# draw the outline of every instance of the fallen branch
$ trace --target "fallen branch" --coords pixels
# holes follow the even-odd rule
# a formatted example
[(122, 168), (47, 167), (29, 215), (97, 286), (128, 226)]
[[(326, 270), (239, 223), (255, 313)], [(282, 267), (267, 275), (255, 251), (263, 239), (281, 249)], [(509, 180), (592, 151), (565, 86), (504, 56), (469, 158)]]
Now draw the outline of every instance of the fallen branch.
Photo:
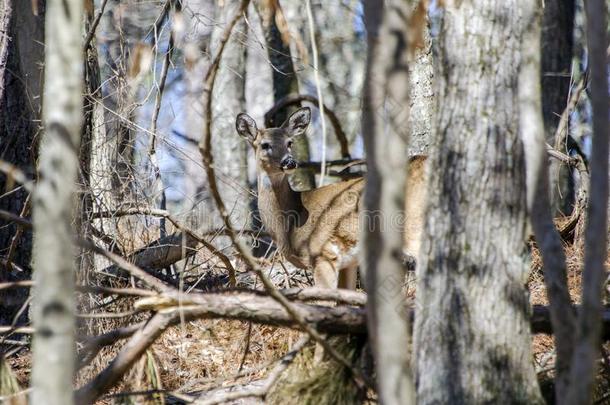
[(86, 366), (91, 362), (103, 347), (109, 346), (119, 341), (130, 337), (145, 325), (147, 321), (143, 321), (135, 324), (113, 330), (104, 334), (88, 338), (83, 343), (83, 347), (79, 353), (78, 364), (78, 370)]
[[(177, 292), (168, 295), (144, 298), (137, 304), (140, 309), (159, 311), (147, 321), (124, 328), (93, 338), (87, 342), (81, 364), (92, 359), (101, 348), (131, 336), (130, 340), (121, 350), (115, 359), (96, 377), (77, 391), (77, 398), (83, 403), (91, 403), (118, 382), (131, 366), (166, 329), (183, 321), (190, 321), (198, 319), (229, 319), (303, 330), (301, 326), (287, 310), (273, 298), (260, 296), (250, 293), (222, 294), (181, 294)], [(366, 316), (364, 308), (344, 306), (330, 307), (291, 302), (291, 307), (299, 312), (308, 325), (315, 325), (318, 331), (324, 333), (366, 335)], [(532, 333), (549, 334), (553, 333), (548, 306), (534, 306), (531, 319)], [(603, 340), (610, 341), (610, 308), (606, 308), (603, 313)], [(410, 307), (407, 312), (412, 321), (414, 313)], [(15, 328), (3, 328), (7, 330), (15, 331)], [(33, 329), (29, 328), (28, 332), (33, 334)]]
[[(188, 243), (184, 243), (190, 247), (194, 248), (198, 243), (202, 245), (214, 255), (220, 259), (227, 269), (229, 273), (230, 284), (235, 287), (236, 281), (236, 271), (229, 258), (220, 251), (195, 231), (184, 225), (167, 211), (162, 209), (134, 207), (115, 211), (107, 211), (94, 213), (91, 218), (101, 218), (139, 214), (160, 217), (166, 219), (172, 223), (174, 227), (183, 232), (168, 236), (168, 238), (174, 238), (178, 237), (182, 240), (183, 236), (189, 239)], [(182, 244), (179, 244), (180, 253), (174, 257), (179, 257), (178, 261), (182, 259), (183, 251)], [(164, 266), (155, 268), (164, 268), (176, 262), (172, 262)], [(150, 266), (139, 266), (148, 268)], [(141, 254), (145, 250), (140, 250)]]

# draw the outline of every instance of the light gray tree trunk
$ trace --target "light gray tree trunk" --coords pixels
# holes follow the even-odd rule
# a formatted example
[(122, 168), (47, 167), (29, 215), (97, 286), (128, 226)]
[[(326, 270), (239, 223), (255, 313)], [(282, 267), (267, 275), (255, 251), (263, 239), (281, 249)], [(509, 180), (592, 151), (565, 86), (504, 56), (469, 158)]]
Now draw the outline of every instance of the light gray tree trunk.
[(74, 331), (75, 325), (74, 302), (74, 258), (72, 221), (74, 204), (74, 186), (78, 170), (78, 152), (82, 119), (83, 69), (82, 46), (83, 2), (79, 0), (53, 0), (47, 2), (46, 7), (45, 100), (43, 110), (45, 132), (41, 147), (39, 166), (40, 178), (33, 199), (33, 214), (35, 238), (34, 259), (34, 279), (36, 287), (33, 298), (33, 319), (36, 330), (33, 343), (32, 383), (33, 387), (32, 402), (61, 405), (73, 403), (72, 384), (75, 360)]
[[(187, 141), (182, 147), (185, 157), (183, 164), (184, 168), (183, 188), (184, 192), (185, 208), (196, 213), (197, 217), (208, 216), (205, 212), (205, 172), (201, 166), (201, 156), (197, 144), (203, 123), (202, 114), (203, 109), (202, 102), (203, 81), (209, 61), (206, 56), (209, 52), (210, 46), (210, 39), (213, 28), (208, 22), (207, 18), (214, 15), (215, 6), (213, 0), (186, 0), (184, 4), (183, 13), (187, 27), (184, 38), (185, 78), (186, 94), (183, 100), (183, 107), (185, 111), (186, 121), (185, 125)], [(197, 228), (201, 223), (191, 224)], [(195, 217), (192, 222), (200, 222)], [(177, 45), (181, 46), (180, 40)]]
[(523, 150), (518, 134), (517, 86), (524, 26), (521, 16), (523, 2), (481, 0), (474, 2), (447, 2), (439, 40), (439, 64), (436, 121), (430, 156), (429, 207), (420, 257), (415, 320), (415, 349), (418, 404), (441, 403), (466, 404), (479, 403), (543, 403), (532, 361), (528, 295), (524, 286), (527, 280), (525, 172)]
[(381, 404), (408, 404), (415, 402), (415, 390), (410, 369), (408, 319), (403, 310), (404, 297), (402, 288), (405, 276), (405, 269), (401, 262), (403, 231), (393, 220), (403, 215), (409, 129), (409, 81), (407, 37), (408, 18), (411, 8), (408, 0), (388, 0), (384, 8), (376, 1), (365, 1), (365, 17), (368, 41), (367, 70), (365, 81), (362, 128), (367, 159), (367, 173), (363, 204), (363, 223), (362, 236), (363, 256), (362, 265), (368, 294), (367, 321), (376, 364), (378, 390)]
[[(238, 229), (246, 228), (249, 221), (249, 191), (247, 173), (247, 144), (236, 134), (235, 125), (235, 117), (240, 113), (245, 111), (245, 93), (247, 34), (248, 28), (244, 19), (240, 19), (234, 28), (230, 39), (223, 52), (212, 95), (212, 132), (214, 147), (214, 163), (218, 177), (219, 191), (231, 215), (232, 222)], [(218, 44), (228, 22), (233, 18), (240, 5), (238, 0), (227, 1), (217, 9), (216, 26), (212, 33), (210, 51), (211, 55), (216, 55)], [(215, 202), (211, 198), (206, 201), (206, 216), (211, 217), (210, 213), (215, 212), (210, 228), (222, 228), (222, 220), (218, 214)]]
[(540, 18), (540, 10), (537, 2), (528, 2), (524, 9), (524, 16), (527, 26), (523, 39), (523, 58), (520, 70), (519, 87), (520, 131), (525, 151), (527, 175), (527, 203), (530, 219), (538, 247), (543, 256), (544, 279), (550, 304), (550, 310), (557, 355), (555, 363), (555, 398), (565, 398), (569, 382), (570, 364), (574, 347), (575, 314), (568, 289), (566, 258), (559, 233), (555, 227), (549, 187), (549, 167), (545, 139), (545, 129), (542, 112), (542, 93), (540, 82), (541, 58), (539, 47), (541, 41)]
[[(424, 30), (423, 37), (424, 41), (423, 48), (415, 50), (413, 61), (409, 64), (410, 98), (410, 107), (409, 120), (411, 127), (410, 129), (408, 151), (409, 156), (425, 154), (428, 154), (431, 141), (431, 136), (433, 119), (435, 112), (435, 102), (433, 85), (434, 71), (432, 49), (432, 43), (428, 26), (424, 25)], [(411, 0), (411, 11), (415, 8), (418, 2)]]

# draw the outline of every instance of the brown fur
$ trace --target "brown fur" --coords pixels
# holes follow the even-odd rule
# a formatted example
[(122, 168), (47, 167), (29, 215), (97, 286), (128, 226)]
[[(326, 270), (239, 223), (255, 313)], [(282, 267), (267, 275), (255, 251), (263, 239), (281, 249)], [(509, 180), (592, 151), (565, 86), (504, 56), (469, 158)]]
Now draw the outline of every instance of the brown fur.
[[(292, 190), (288, 181), (288, 172), (281, 167), (293, 159), (290, 147), (290, 138), (303, 134), (309, 123), (310, 113), (308, 108), (296, 111), (280, 128), (258, 130), (253, 120), (244, 114), (238, 116), (236, 126), (239, 133), (250, 141), (255, 150), (259, 176), (258, 185), (259, 208), (263, 224), (270, 233), (280, 252), (293, 264), (302, 268), (313, 268), (315, 285), (330, 288), (355, 288), (358, 253), (357, 245), (360, 233), (359, 220), (360, 200), (365, 183), (362, 178), (331, 184), (314, 190), (299, 192)], [(417, 255), (423, 224), (425, 201), (425, 182), (424, 169), (426, 156), (412, 157), (407, 183), (405, 242), (405, 251), (413, 256)]]

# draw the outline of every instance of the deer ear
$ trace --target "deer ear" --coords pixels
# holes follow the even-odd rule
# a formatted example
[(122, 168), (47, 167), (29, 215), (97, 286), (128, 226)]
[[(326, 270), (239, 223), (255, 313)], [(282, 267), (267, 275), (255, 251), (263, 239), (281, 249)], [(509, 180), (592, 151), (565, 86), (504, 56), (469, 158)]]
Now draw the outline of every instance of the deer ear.
[(293, 113), (281, 127), (288, 130), (291, 136), (298, 136), (304, 134), (310, 122), (311, 118), (311, 111), (309, 107), (301, 108)]
[(245, 113), (239, 113), (236, 118), (236, 129), (239, 135), (245, 138), (250, 142), (253, 143), (256, 138), (258, 132), (255, 120)]

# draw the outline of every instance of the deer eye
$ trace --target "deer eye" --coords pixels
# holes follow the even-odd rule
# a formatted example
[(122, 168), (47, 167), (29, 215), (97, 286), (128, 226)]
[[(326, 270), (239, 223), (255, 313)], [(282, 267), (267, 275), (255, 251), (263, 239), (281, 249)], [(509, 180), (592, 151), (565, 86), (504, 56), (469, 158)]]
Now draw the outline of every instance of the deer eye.
[(292, 148), (293, 144), (293, 142), (294, 141), (290, 140), (287, 142), (287, 146), (288, 148)]
[(267, 151), (271, 149), (271, 144), (266, 142), (264, 143), (262, 143), (261, 146), (262, 150)]

